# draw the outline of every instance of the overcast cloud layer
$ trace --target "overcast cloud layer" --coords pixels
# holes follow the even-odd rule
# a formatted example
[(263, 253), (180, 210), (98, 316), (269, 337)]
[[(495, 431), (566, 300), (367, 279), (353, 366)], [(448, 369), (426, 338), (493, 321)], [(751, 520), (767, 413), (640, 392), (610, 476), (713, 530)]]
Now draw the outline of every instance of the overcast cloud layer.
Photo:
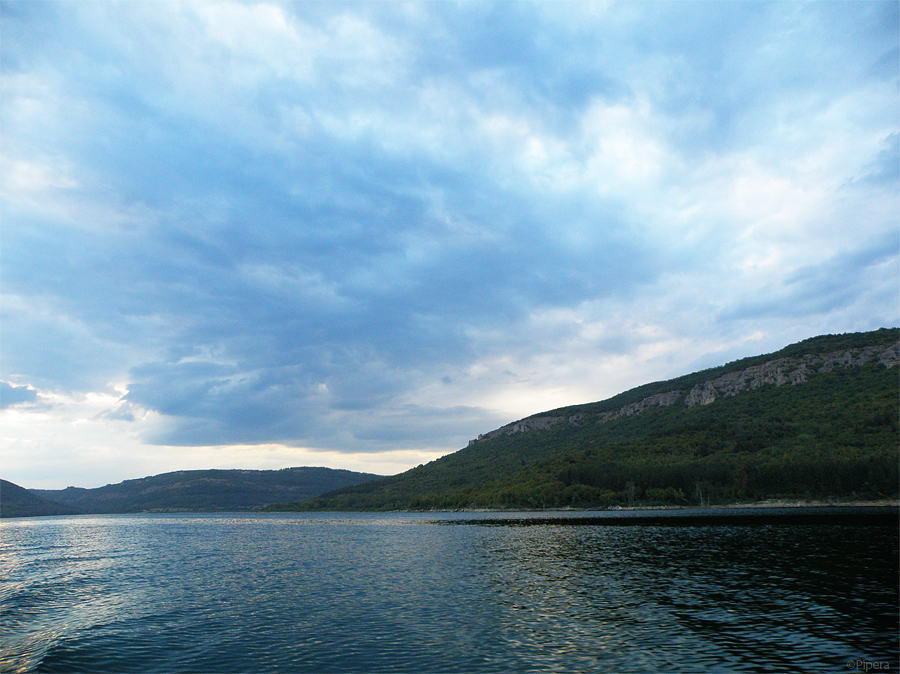
[(898, 326), (898, 4), (894, 2), (628, 3), (473, 3), (1, 2), (2, 12), (2, 465), (3, 477), (28, 487), (92, 486), (182, 468), (320, 465), (391, 474), (465, 446), (468, 439), (510, 421), (558, 406), (603, 399), (633, 386), (773, 350), (808, 336)]

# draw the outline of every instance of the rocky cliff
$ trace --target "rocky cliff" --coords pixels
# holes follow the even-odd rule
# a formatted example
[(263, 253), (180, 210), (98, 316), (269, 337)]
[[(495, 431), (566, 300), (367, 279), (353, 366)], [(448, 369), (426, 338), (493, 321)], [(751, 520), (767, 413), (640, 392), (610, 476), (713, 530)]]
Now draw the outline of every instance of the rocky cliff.
[(469, 445), (498, 436), (546, 429), (561, 423), (579, 424), (586, 423), (603, 423), (626, 416), (633, 416), (653, 407), (674, 405), (680, 401), (688, 407), (711, 404), (718, 399), (737, 395), (742, 392), (767, 386), (801, 385), (818, 373), (827, 373), (839, 368), (857, 367), (874, 362), (883, 367), (890, 368), (900, 364), (900, 341), (889, 346), (872, 346), (796, 357), (778, 358), (731, 372), (702, 382), (685, 391), (678, 389), (657, 393), (612, 411), (603, 412), (588, 420), (583, 414), (553, 416), (547, 415), (523, 419), (481, 435), (470, 441)]

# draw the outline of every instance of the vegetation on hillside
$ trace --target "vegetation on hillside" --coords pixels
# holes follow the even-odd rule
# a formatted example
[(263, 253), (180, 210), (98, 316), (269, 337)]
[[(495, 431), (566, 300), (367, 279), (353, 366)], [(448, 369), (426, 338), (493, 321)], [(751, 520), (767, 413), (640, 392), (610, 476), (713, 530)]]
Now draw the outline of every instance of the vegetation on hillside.
[(304, 502), (280, 504), (273, 509), (383, 510), (480, 507), (533, 508), (629, 505), (679, 505), (757, 501), (772, 498), (823, 499), (861, 499), (897, 497), (900, 436), (898, 432), (898, 370), (874, 362), (811, 374), (806, 384), (762, 386), (706, 405), (654, 407), (632, 416), (596, 424), (596, 416), (658, 393), (691, 387), (724, 374), (776, 359), (897, 343), (900, 331), (896, 329), (857, 334), (817, 337), (772, 354), (747, 359), (666, 382), (648, 384), (602, 402), (563, 408), (535, 416), (582, 416), (583, 422), (560, 424), (541, 430), (491, 437), (434, 462), (396, 476), (338, 490)]
[(4, 518), (17, 517), (67, 515), (76, 514), (76, 510), (68, 506), (45, 499), (32, 493), (20, 486), (5, 480), (0, 479), (0, 517)]
[(196, 470), (171, 472), (92, 489), (69, 487), (63, 490), (31, 490), (35, 495), (62, 503), (83, 513), (123, 513), (149, 511), (235, 511), (257, 509), (278, 501), (309, 498), (338, 488), (365, 482), (380, 477), (371, 474), (317, 467), (299, 467), (276, 470)]

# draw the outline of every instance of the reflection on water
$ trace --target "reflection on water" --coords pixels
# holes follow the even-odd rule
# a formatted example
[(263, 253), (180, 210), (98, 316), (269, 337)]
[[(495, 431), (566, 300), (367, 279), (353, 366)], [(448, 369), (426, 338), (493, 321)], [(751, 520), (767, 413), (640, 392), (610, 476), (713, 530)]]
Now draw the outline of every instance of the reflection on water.
[(892, 526), (636, 526), (632, 527), (538, 526), (447, 527), (430, 525), (433, 515), (246, 515), (214, 515), (70, 517), (4, 521), (0, 526), (0, 601), (2, 605), (0, 671), (81, 672), (397, 672), (548, 672), (845, 671), (849, 659), (885, 662), (897, 670), (898, 533)]
[(574, 648), (587, 666), (586, 648), (611, 671), (690, 671), (694, 667), (732, 671), (794, 671), (808, 667), (808, 671), (832, 670), (852, 659), (897, 660), (897, 533), (885, 527), (684, 527), (609, 528), (601, 527), (544, 527), (518, 530), (517, 543), (495, 553), (507, 575), (497, 579), (509, 601), (507, 628), (521, 643), (565, 650)]

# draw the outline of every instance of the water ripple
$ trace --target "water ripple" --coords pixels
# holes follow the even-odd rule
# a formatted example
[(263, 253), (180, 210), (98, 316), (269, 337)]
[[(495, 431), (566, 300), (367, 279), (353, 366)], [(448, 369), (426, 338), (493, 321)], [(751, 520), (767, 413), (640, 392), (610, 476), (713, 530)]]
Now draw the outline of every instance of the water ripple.
[(48, 518), (0, 523), (1, 672), (320, 672), (739, 672), (841, 671), (848, 659), (888, 662), (897, 670), (898, 535), (894, 527), (793, 526), (773, 527), (690, 526), (595, 527), (547, 526), (434, 527), (424, 515), (253, 515), (249, 514)]

